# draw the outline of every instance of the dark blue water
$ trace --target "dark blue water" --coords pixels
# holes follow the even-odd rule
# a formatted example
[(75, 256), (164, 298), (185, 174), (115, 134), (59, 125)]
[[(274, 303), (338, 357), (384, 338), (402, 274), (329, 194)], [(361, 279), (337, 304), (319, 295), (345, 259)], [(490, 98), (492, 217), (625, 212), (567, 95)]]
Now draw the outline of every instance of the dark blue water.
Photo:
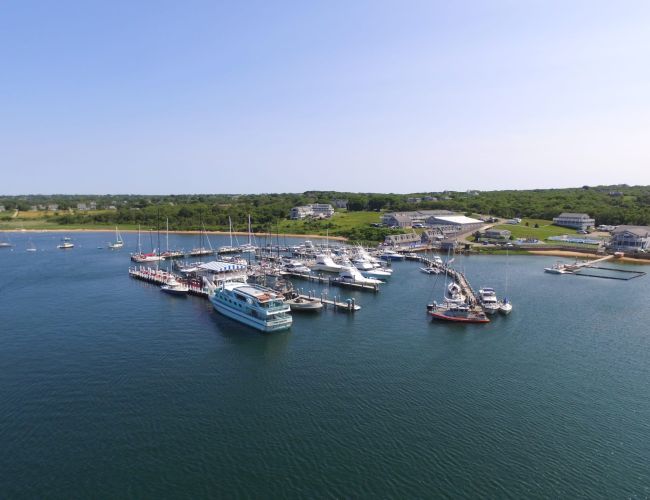
[[(416, 263), (396, 263), (394, 278), (376, 294), (331, 289), (328, 293), (355, 297), (363, 309), (355, 315), (327, 311), (317, 316), (295, 316), (290, 332), (264, 335), (218, 315), (204, 299), (164, 296), (156, 287), (129, 279), (127, 270), (136, 235), (124, 235), (129, 247), (117, 252), (97, 248), (112, 238), (106, 234), (74, 234), (75, 250), (57, 251), (58, 233), (32, 234), (38, 253), (25, 252), (27, 234), (12, 235), (14, 250), (0, 250), (0, 487), (5, 498), (81, 498), (318, 497), (645, 498), (650, 496), (650, 307), (650, 280), (647, 276), (627, 282), (546, 274), (541, 271), (555, 259), (538, 257), (460, 257), (456, 262), (476, 287), (491, 285), (503, 292), (506, 280), (515, 311), (486, 325), (463, 326), (432, 323), (425, 315), (426, 302), (442, 297), (442, 279), (420, 273)], [(175, 236), (171, 239), (187, 249), (198, 244), (196, 237)], [(303, 283), (304, 289), (322, 290), (314, 284)], [(226, 243), (214, 237), (213, 246)]]

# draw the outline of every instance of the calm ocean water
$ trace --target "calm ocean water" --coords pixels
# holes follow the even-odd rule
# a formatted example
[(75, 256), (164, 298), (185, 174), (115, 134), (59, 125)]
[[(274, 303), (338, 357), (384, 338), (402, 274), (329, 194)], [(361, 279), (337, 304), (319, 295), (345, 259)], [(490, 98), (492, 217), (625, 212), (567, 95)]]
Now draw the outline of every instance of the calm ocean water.
[[(4, 498), (264, 498), (377, 497), (584, 498), (646, 498), (650, 496), (650, 276), (626, 282), (544, 274), (542, 270), (556, 259), (539, 257), (460, 257), (456, 262), (476, 287), (493, 285), (501, 294), (508, 276), (508, 292), (515, 311), (486, 325), (462, 326), (433, 323), (426, 318), (425, 305), (442, 294), (442, 280), (419, 272), (417, 263), (396, 263), (394, 277), (377, 295), (333, 289), (329, 293), (355, 297), (363, 309), (355, 315), (326, 311), (319, 316), (295, 316), (289, 332), (264, 335), (219, 316), (204, 299), (170, 297), (151, 285), (128, 279), (127, 270), (137, 236), (125, 234), (127, 248), (114, 252), (99, 248), (113, 237), (109, 233), (73, 234), (76, 249), (57, 251), (58, 233), (31, 234), (39, 252), (25, 252), (28, 234), (9, 235), (16, 248), (0, 252), (0, 495)], [(174, 236), (170, 238), (187, 249), (197, 244), (196, 237)], [(316, 284), (296, 283), (305, 289), (321, 290)], [(226, 242), (213, 237), (215, 246)]]

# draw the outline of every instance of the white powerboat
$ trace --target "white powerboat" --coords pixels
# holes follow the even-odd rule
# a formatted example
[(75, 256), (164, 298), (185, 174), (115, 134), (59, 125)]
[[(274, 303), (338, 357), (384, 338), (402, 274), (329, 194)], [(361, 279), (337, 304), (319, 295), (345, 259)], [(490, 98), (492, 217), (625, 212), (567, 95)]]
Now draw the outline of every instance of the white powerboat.
[(322, 271), (336, 273), (340, 272), (342, 270), (343, 266), (339, 264), (335, 263), (331, 256), (328, 254), (323, 253), (316, 256), (316, 260), (315, 264), (311, 266), (311, 271)]
[(339, 279), (344, 282), (351, 283), (356, 283), (366, 285), (374, 285), (383, 284), (384, 282), (376, 278), (366, 277), (362, 275), (362, 273), (355, 267), (350, 265), (348, 266), (343, 266), (339, 274)]
[(479, 300), (485, 312), (489, 314), (494, 314), (500, 310), (500, 305), (497, 298), (495, 290), (491, 288), (483, 288), (479, 290)]
[(374, 278), (384, 280), (389, 279), (392, 275), (392, 269), (378, 267), (370, 270), (364, 271), (360, 271), (363, 276), (370, 278)]
[(301, 296), (294, 292), (285, 293), (285, 303), (289, 305), (291, 311), (304, 312), (317, 312), (323, 310), (323, 303), (317, 298), (313, 297)]
[(284, 271), (291, 273), (303, 274), (307, 274), (311, 273), (311, 269), (301, 262), (296, 260), (292, 260), (284, 264)]
[(389, 249), (385, 249), (380, 255), (380, 258), (386, 260), (405, 260), (405, 256), (404, 255)]
[(166, 282), (165, 284), (161, 286), (161, 291), (169, 294), (178, 295), (186, 295), (189, 291), (188, 285), (179, 281), (172, 275)]

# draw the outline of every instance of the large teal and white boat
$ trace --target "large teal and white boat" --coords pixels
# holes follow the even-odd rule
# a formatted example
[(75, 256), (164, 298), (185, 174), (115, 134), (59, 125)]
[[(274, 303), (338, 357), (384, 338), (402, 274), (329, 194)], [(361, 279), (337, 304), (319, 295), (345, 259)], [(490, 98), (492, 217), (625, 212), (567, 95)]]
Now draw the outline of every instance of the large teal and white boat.
[(230, 281), (221, 284), (210, 297), (213, 307), (220, 313), (230, 318), (264, 332), (272, 332), (284, 330), (290, 328), (292, 321), (289, 305), (285, 303), (282, 296), (273, 290), (257, 285), (241, 282)]

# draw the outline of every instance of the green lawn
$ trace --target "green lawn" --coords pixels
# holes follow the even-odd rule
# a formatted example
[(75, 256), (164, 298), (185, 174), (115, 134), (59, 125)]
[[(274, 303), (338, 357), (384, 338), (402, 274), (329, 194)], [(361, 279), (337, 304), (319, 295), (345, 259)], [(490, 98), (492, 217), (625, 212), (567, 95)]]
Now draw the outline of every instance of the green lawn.
[(371, 211), (351, 212), (342, 211), (335, 213), (331, 219), (315, 220), (303, 219), (305, 220), (283, 220), (279, 222), (279, 232), (284, 233), (313, 234), (320, 234), (325, 235), (328, 230), (330, 235), (338, 235), (357, 227), (364, 226), (369, 226), (373, 223), (380, 223), (381, 213)]
[[(566, 228), (552, 225), (552, 221), (537, 219), (523, 219), (521, 223), (517, 224), (502, 224), (494, 226), (495, 229), (505, 229), (510, 231), (515, 238), (528, 238), (537, 239), (541, 241), (545, 240), (551, 236), (556, 236), (576, 234), (578, 232), (574, 229)], [(539, 224), (539, 228), (534, 228), (535, 224)], [(525, 226), (527, 222), (529, 226)]]
[[(358, 228), (370, 228), (370, 224), (380, 222), (381, 213), (375, 212), (350, 212), (342, 211), (335, 213), (331, 219), (317, 220), (283, 220), (279, 221), (278, 227), (273, 227), (274, 232), (286, 233), (326, 235), (329, 231), (329, 236), (338, 236), (345, 235)], [(49, 217), (42, 215), (38, 217), (34, 216), (34, 212), (25, 217), (12, 218), (4, 217), (0, 220), (0, 230), (10, 230), (31, 229), (35, 230), (74, 229), (111, 229), (115, 227), (114, 223), (100, 224), (61, 224), (51, 221)], [(131, 224), (119, 224), (120, 229), (126, 230), (131, 229), (137, 230), (139, 226)], [(222, 228), (207, 228), (227, 231), (227, 227)]]

